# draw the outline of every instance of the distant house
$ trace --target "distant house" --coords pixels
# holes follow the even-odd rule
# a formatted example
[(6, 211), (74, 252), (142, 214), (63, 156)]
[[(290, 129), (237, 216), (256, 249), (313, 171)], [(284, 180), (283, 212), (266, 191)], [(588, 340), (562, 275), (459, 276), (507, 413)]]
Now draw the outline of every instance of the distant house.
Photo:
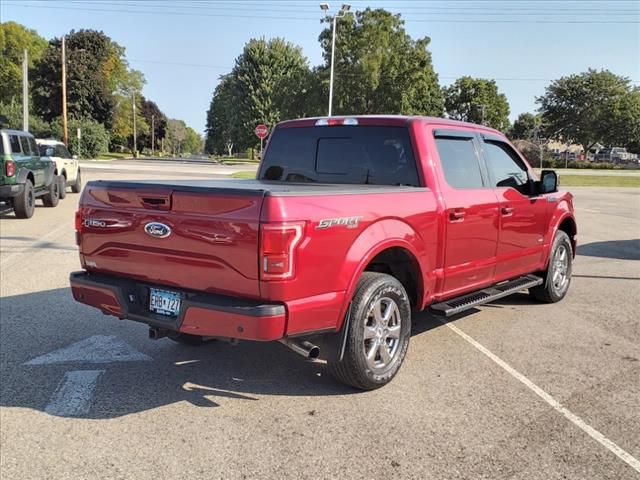
[(580, 161), (584, 160), (584, 150), (582, 146), (575, 144), (568, 144), (553, 140), (551, 140), (546, 143), (546, 148), (555, 159), (567, 159), (570, 161)]

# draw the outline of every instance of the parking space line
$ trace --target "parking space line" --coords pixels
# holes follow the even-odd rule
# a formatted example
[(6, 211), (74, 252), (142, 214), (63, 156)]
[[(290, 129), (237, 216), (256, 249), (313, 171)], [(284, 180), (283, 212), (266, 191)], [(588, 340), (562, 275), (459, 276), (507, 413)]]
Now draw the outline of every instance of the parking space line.
[(640, 473), (640, 461), (611, 441), (600, 432), (589, 425), (580, 418), (565, 407), (549, 394), (492, 352), (454, 325), (447, 323), (441, 322), (463, 339), (490, 359), (523, 384), (541, 398), (554, 409), (587, 434), (626, 463), (637, 472)]
[(98, 378), (105, 370), (79, 370), (67, 372), (45, 408), (46, 412), (52, 415), (66, 417), (84, 415), (88, 414), (90, 410)]

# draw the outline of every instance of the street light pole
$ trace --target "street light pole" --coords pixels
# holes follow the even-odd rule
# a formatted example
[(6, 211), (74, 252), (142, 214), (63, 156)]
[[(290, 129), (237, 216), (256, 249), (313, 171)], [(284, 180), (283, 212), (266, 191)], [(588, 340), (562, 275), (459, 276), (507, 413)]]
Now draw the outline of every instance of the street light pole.
[(331, 57), (330, 74), (329, 97), (328, 116), (332, 116), (332, 102), (333, 92), (334, 70), (335, 46), (336, 28), (337, 20), (337, 16), (334, 14), (332, 24), (333, 22), (332, 44)]
[(321, 10), (324, 11), (327, 16), (332, 19), (332, 44), (331, 51), (330, 74), (329, 96), (328, 105), (328, 116), (332, 116), (332, 103), (333, 93), (334, 71), (335, 48), (336, 32), (337, 19), (346, 15), (350, 8), (350, 4), (342, 4), (340, 11), (332, 16), (332, 17), (328, 15), (329, 5), (328, 3), (321, 3), (320, 6)]
[(27, 49), (24, 49), (23, 64), (23, 130), (28, 132), (29, 128), (29, 118), (28, 95), (28, 53)]
[(66, 49), (65, 36), (62, 36), (61, 54), (62, 70), (62, 105), (63, 127), (63, 143), (68, 146), (68, 136), (67, 113), (67, 99), (66, 76)]

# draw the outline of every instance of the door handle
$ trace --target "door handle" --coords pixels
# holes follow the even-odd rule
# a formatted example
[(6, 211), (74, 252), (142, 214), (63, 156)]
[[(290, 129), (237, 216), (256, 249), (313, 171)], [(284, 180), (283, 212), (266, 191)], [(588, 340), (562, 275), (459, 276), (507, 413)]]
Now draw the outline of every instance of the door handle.
[(449, 220), (452, 222), (462, 222), (464, 219), (465, 215), (465, 211), (461, 209), (456, 209), (458, 210), (453, 210), (449, 212)]
[(501, 213), (506, 216), (511, 215), (513, 212), (513, 208), (508, 206), (505, 206), (501, 208)]

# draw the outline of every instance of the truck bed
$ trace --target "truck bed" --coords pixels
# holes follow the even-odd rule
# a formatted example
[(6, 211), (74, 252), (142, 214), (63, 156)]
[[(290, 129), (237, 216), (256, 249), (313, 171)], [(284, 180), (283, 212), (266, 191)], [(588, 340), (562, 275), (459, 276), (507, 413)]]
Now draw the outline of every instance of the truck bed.
[(208, 179), (204, 180), (163, 180), (107, 181), (102, 180), (89, 182), (87, 186), (141, 189), (158, 187), (178, 189), (185, 192), (191, 191), (204, 192), (215, 191), (219, 193), (231, 194), (235, 193), (242, 194), (272, 196), (297, 196), (322, 195), (368, 194), (395, 193), (401, 191), (427, 190), (423, 188), (400, 185), (396, 186), (382, 185), (352, 184), (322, 183), (303, 183), (281, 182), (246, 179)]

